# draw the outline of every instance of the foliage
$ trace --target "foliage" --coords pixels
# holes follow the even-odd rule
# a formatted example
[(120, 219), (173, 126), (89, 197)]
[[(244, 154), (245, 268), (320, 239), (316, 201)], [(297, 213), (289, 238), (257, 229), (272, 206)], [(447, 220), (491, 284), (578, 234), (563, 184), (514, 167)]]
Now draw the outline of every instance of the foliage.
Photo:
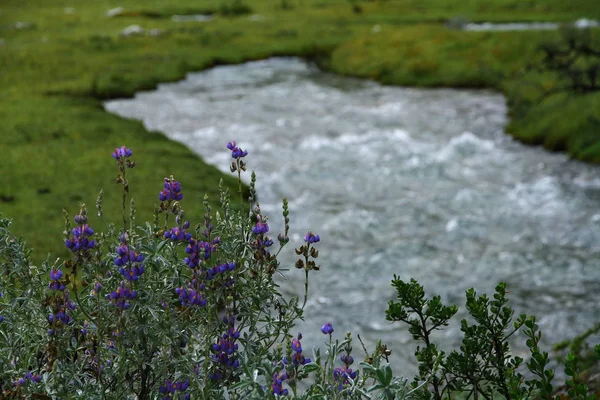
[(250, 14), (253, 10), (242, 0), (227, 0), (220, 4), (219, 13), (225, 16), (234, 16)]
[[(561, 399), (553, 385), (555, 371), (549, 367), (550, 355), (539, 348), (541, 336), (534, 316), (521, 315), (513, 321), (513, 311), (508, 304), (506, 286), (503, 282), (497, 285), (492, 299), (484, 295), (478, 296), (474, 289), (466, 291), (466, 307), (472, 321), (461, 320), (462, 342), (459, 350), (453, 350), (447, 355), (436, 347), (431, 338), (432, 332), (448, 325), (448, 321), (457, 312), (457, 306), (443, 306), (439, 297), (425, 298), (423, 287), (416, 281), (405, 282), (395, 276), (392, 282), (397, 291), (397, 301), (390, 301), (386, 314), (388, 320), (406, 322), (414, 339), (422, 341), (426, 346), (417, 348), (415, 355), (419, 363), (419, 373), (412, 382), (415, 398), (439, 400), (466, 393), (467, 398), (503, 399)], [(569, 377), (566, 392), (570, 399), (592, 400), (598, 398), (591, 393), (581, 377), (577, 356), (570, 352), (564, 363), (565, 374)], [(526, 343), (531, 355), (527, 361), (511, 354), (508, 339), (521, 329), (527, 339)], [(600, 344), (595, 351), (600, 357)]]
[(553, 41), (545, 43), (540, 46), (543, 56), (538, 67), (541, 71), (549, 71), (558, 76), (558, 86), (553, 90), (559, 90), (586, 93), (600, 90), (600, 41), (595, 40), (589, 28), (583, 29), (578, 29), (571, 27), (562, 28), (560, 40)]

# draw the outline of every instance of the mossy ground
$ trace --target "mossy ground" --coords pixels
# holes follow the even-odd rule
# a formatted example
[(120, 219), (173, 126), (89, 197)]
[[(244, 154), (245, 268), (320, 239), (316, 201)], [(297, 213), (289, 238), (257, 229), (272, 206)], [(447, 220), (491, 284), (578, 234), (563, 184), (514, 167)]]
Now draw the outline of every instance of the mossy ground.
[[(120, 220), (120, 188), (113, 182), (117, 171), (110, 154), (114, 147), (125, 144), (133, 149), (138, 166), (129, 173), (131, 192), (136, 201), (139, 221), (150, 219), (164, 177), (172, 174), (183, 183), (185, 198), (183, 206), (191, 220), (198, 221), (203, 213), (202, 197), (207, 192), (213, 204), (218, 201), (217, 184), (222, 177), (233, 192), (236, 188), (235, 180), (203, 162), (182, 144), (176, 143), (155, 132), (147, 132), (140, 122), (123, 119), (103, 111), (102, 99), (131, 96), (137, 91), (153, 88), (157, 83), (182, 79), (186, 73), (223, 63), (234, 63), (280, 55), (295, 55), (318, 59), (320, 65), (335, 72), (378, 80), (387, 84), (419, 86), (486, 87), (502, 90), (508, 97), (512, 119), (508, 131), (522, 141), (568, 152), (576, 158), (600, 163), (600, 92), (586, 95), (563, 94), (541, 97), (542, 89), (552, 84), (552, 77), (532, 77), (522, 71), (534, 59), (538, 44), (558, 36), (557, 32), (465, 32), (447, 28), (443, 22), (455, 18), (477, 21), (573, 21), (579, 18), (600, 19), (600, 2), (585, 0), (411, 0), (366, 1), (316, 0), (245, 0), (255, 17), (218, 14), (235, 1), (178, 0), (162, 1), (123, 0), (118, 2), (101, 0), (4, 0), (0, 5), (0, 150), (2, 154), (0, 181), (0, 213), (14, 219), (14, 233), (22, 235), (35, 250), (34, 259), (67, 254), (62, 248), (63, 208), (74, 214), (82, 201), (93, 211), (97, 193), (104, 188), (106, 213), (115, 223)], [(217, 13), (210, 22), (174, 22), (172, 14)], [(162, 34), (123, 37), (118, 34), (127, 26), (136, 24), (145, 29), (159, 29)], [(126, 11), (121, 17), (107, 18), (106, 11), (120, 5)], [(234, 138), (222, 137), (224, 144)], [(593, 33), (599, 39), (600, 30)]]

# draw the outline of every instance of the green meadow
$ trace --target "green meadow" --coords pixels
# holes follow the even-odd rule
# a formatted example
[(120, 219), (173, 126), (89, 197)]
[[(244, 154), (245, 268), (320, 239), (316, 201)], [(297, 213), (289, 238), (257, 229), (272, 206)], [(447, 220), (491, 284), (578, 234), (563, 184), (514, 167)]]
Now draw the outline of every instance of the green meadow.
[[(206, 192), (214, 204), (220, 199), (215, 189), (220, 178), (233, 191), (237, 191), (236, 180), (204, 162), (183, 145), (170, 140), (158, 132), (148, 132), (140, 122), (123, 119), (103, 111), (102, 100), (132, 96), (137, 91), (151, 89), (161, 82), (180, 80), (187, 73), (218, 65), (285, 55), (304, 57), (333, 72), (376, 80), (385, 84), (430, 87), (470, 87), (500, 90), (507, 96), (511, 121), (506, 131), (526, 143), (566, 152), (573, 158), (600, 164), (600, 92), (581, 94), (562, 92), (545, 94), (559, 79), (551, 74), (529, 72), (529, 67), (539, 59), (539, 45), (559, 38), (558, 31), (470, 32), (448, 28), (447, 21), (546, 21), (571, 22), (579, 18), (600, 19), (600, 2), (585, 0), (416, 0), (360, 1), (322, 0), (172, 0), (166, 1), (118, 0), (5, 0), (0, 3), (0, 169), (0, 213), (13, 219), (13, 232), (27, 240), (36, 261), (67, 254), (60, 237), (64, 227), (63, 208), (74, 216), (82, 202), (88, 204), (92, 227), (100, 223), (94, 209), (98, 193), (104, 189), (104, 208), (109, 221), (120, 222), (121, 190), (115, 182), (117, 168), (110, 154), (116, 146), (126, 145), (132, 149), (138, 167), (128, 171), (131, 194), (135, 197), (138, 222), (150, 220), (165, 176), (173, 175), (182, 183), (186, 216), (198, 222), (204, 212), (201, 200)], [(210, 22), (174, 21), (172, 15), (214, 14)], [(133, 24), (146, 30), (142, 35), (124, 36), (119, 33)], [(122, 6), (123, 10), (118, 16), (108, 17), (106, 11)], [(600, 28), (591, 32), (594, 40), (600, 41)], [(222, 137), (224, 152), (226, 142), (237, 138)]]

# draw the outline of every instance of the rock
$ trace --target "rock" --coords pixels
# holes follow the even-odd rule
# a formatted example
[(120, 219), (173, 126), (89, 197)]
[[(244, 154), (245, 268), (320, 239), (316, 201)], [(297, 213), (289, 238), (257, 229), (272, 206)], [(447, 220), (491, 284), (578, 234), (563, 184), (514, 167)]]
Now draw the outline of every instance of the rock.
[(122, 30), (120, 33), (120, 36), (129, 37), (129, 36), (142, 35), (146, 32), (144, 29), (138, 25), (130, 25)]
[(124, 8), (122, 7), (118, 7), (107, 11), (106, 14), (107, 17), (111, 18), (123, 14), (124, 10)]
[(19, 30), (28, 29), (35, 27), (35, 25), (34, 24), (29, 22), (18, 21), (14, 24), (14, 28)]
[(162, 35), (164, 32), (163, 30), (154, 28), (156, 29), (152, 29), (148, 30), (147, 34), (150, 36), (154, 36), (154, 37)]
[(259, 22), (265, 20), (265, 17), (261, 15), (257, 14), (253, 14), (248, 17), (249, 20), (255, 22)]
[(172, 21), (177, 22), (206, 22), (211, 20), (214, 18), (212, 15), (206, 14), (198, 14), (194, 15), (174, 15), (171, 17)]
[(593, 20), (586, 19), (584, 18), (585, 19), (580, 19), (576, 21), (575, 20), (574, 26), (579, 29), (589, 28), (596, 27), (600, 26), (600, 22)]

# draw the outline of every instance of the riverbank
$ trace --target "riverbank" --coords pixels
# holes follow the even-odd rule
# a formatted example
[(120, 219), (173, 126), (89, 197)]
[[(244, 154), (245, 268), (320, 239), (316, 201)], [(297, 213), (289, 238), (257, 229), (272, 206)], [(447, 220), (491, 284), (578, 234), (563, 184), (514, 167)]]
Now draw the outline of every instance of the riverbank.
[[(280, 55), (293, 55), (316, 59), (323, 67), (334, 72), (373, 79), (389, 84), (418, 86), (487, 87), (502, 90), (508, 97), (511, 119), (508, 131), (520, 140), (558, 150), (567, 150), (571, 156), (590, 162), (600, 162), (600, 141), (595, 134), (600, 113), (600, 95), (580, 96), (555, 95), (538, 102), (539, 83), (519, 75), (539, 44), (557, 32), (466, 32), (447, 29), (442, 22), (457, 17), (475, 21), (573, 21), (580, 18), (600, 19), (600, 4), (582, 0), (565, 4), (561, 0), (522, 2), (503, 0), (491, 2), (419, 1), (342, 2), (338, 1), (246, 1), (252, 10), (247, 15), (231, 16), (217, 14), (206, 22), (173, 20), (172, 15), (192, 15), (220, 11), (209, 2), (171, 1), (168, 6), (150, 6), (139, 0), (120, 1), (121, 11), (106, 15), (116, 4), (108, 1), (30, 1), (10, 0), (0, 5), (0, 87), (4, 88), (0, 103), (0, 146), (3, 156), (0, 184), (0, 212), (14, 219), (14, 233), (22, 235), (35, 250), (34, 259), (42, 260), (49, 251), (58, 256), (63, 228), (62, 208), (74, 215), (82, 201), (92, 209), (99, 191), (104, 189), (106, 214), (118, 220), (120, 205), (119, 189), (113, 182), (117, 172), (110, 156), (113, 147), (124, 144), (132, 148), (139, 166), (130, 173), (131, 191), (136, 200), (139, 221), (149, 220), (161, 186), (161, 177), (173, 174), (181, 180), (186, 196), (183, 206), (191, 220), (198, 221), (203, 213), (202, 198), (207, 191), (212, 201), (219, 201), (214, 189), (223, 175), (193, 154), (189, 149), (158, 134), (149, 134), (141, 123), (112, 116), (102, 109), (103, 99), (133, 96), (136, 91), (151, 89), (161, 82), (180, 80), (186, 73), (225, 63), (234, 63)], [(234, 190), (234, 180), (225, 178), (226, 184)]]

